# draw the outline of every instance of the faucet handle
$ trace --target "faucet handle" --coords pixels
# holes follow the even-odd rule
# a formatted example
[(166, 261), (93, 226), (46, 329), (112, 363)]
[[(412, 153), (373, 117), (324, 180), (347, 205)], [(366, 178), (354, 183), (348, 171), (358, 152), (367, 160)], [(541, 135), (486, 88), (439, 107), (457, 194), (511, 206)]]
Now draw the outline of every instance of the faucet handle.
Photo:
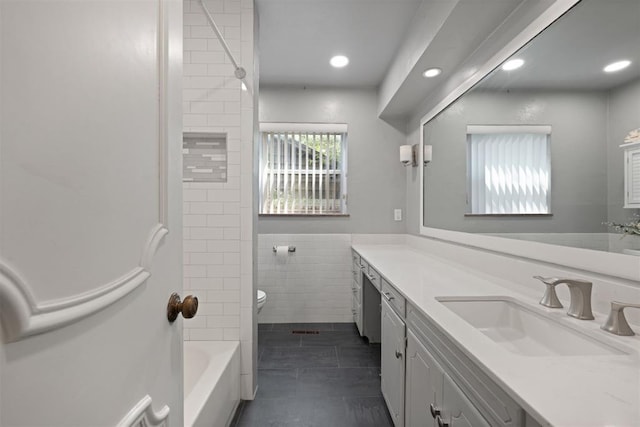
[(542, 298), (539, 303), (545, 307), (554, 308), (562, 308), (563, 306), (559, 300), (556, 293), (555, 288), (562, 280), (554, 277), (547, 278), (540, 276), (534, 276), (532, 277), (541, 281), (546, 285), (546, 289), (544, 294)]
[(611, 309), (608, 317), (604, 325), (601, 326), (601, 329), (614, 334), (624, 336), (631, 336), (635, 335), (634, 331), (630, 327), (623, 312), (624, 308), (640, 308), (640, 304), (635, 304), (612, 301), (611, 304)]

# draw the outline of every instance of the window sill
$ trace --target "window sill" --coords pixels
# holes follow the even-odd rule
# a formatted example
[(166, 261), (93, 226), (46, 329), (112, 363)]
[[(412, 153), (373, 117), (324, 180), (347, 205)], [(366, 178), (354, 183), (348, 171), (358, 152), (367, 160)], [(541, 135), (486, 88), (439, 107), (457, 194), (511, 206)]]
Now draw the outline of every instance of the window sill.
[(323, 217), (323, 218), (330, 217), (349, 217), (351, 214), (325, 214), (327, 213), (319, 214), (277, 214), (259, 213), (258, 216), (261, 217), (302, 217), (306, 218)]

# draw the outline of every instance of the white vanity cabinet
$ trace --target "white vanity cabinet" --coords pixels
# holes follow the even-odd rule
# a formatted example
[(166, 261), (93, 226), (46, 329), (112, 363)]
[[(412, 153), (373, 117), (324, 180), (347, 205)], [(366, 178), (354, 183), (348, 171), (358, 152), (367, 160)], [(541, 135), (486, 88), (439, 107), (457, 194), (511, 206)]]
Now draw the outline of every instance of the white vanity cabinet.
[(490, 426), (461, 390), (443, 370), (426, 348), (424, 344), (420, 342), (413, 332), (409, 330), (407, 334), (406, 379), (406, 427), (445, 427), (486, 427)]
[(381, 342), (381, 391), (396, 427), (540, 427), (512, 398), (479, 368), (462, 349), (455, 344), (443, 330), (425, 315), (391, 283), (386, 280), (384, 273), (354, 250), (353, 255), (353, 297), (354, 319), (362, 336), (366, 336), (372, 342)]
[(404, 426), (404, 401), (405, 379), (405, 323), (391, 306), (387, 298), (384, 298), (382, 302), (381, 321), (382, 325), (381, 352), (381, 390), (388, 407), (393, 420), (396, 427), (400, 427)]
[[(406, 401), (407, 427), (431, 425), (435, 422), (438, 427), (468, 426), (473, 427), (529, 427), (525, 412), (508, 394), (494, 383), (463, 351), (448, 338), (446, 334), (411, 304), (407, 304), (407, 379)], [(423, 408), (430, 408), (433, 404), (433, 413)], [(440, 424), (436, 423), (440, 416)]]

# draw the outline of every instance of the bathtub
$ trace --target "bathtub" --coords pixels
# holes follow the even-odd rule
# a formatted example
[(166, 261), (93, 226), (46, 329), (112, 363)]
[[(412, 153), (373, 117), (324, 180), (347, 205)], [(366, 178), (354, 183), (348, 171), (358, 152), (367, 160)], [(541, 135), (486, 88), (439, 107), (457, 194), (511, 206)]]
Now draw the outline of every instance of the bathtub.
[(223, 427), (229, 425), (240, 400), (240, 358), (239, 341), (185, 341), (184, 346), (184, 427), (191, 427)]

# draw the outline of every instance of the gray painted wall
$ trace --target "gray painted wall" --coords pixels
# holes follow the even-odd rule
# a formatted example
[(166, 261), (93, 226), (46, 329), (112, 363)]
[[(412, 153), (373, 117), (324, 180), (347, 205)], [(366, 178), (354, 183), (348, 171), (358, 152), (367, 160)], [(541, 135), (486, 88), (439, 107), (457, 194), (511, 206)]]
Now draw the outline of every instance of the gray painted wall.
[(399, 161), (399, 146), (405, 143), (405, 135), (377, 117), (377, 94), (375, 90), (263, 88), (260, 92), (260, 122), (304, 122), (348, 123), (348, 217), (286, 217), (259, 216), (258, 233), (405, 233), (405, 220), (398, 222), (393, 220), (393, 210), (400, 207), (405, 215), (405, 168)]
[(636, 81), (612, 90), (609, 99), (609, 121), (607, 146), (608, 164), (608, 221), (623, 222), (639, 212), (635, 209), (624, 209), (624, 183), (623, 178), (624, 172), (623, 149), (619, 148), (629, 131), (640, 127), (640, 79)]
[[(607, 94), (603, 92), (512, 92), (470, 92), (425, 126), (425, 143), (433, 145), (433, 161), (425, 169), (425, 210), (426, 224), (430, 227), (469, 232), (502, 233), (537, 233), (546, 232), (578, 233), (605, 232), (602, 222), (607, 219), (607, 169), (606, 158), (607, 118)], [(552, 126), (551, 145), (551, 210), (553, 215), (549, 217), (465, 217), (467, 189), (466, 168), (466, 128), (467, 124), (539, 124)]]

